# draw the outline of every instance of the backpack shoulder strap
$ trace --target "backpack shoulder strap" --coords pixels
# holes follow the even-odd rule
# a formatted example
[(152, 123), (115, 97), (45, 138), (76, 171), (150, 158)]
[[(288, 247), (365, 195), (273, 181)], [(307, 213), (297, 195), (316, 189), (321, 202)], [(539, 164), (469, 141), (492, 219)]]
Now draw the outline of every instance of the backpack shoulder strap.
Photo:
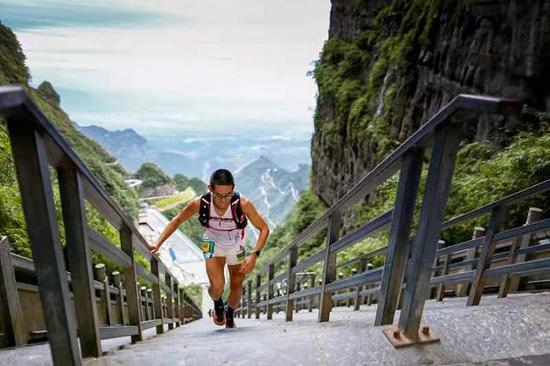
[(238, 192), (234, 192), (231, 199), (231, 210), (233, 218), (237, 226), (237, 228), (242, 229), (246, 227), (247, 225), (247, 220), (246, 216), (243, 211), (240, 202), (240, 195)]
[(207, 193), (202, 195), (200, 198), (199, 220), (199, 221), (203, 227), (209, 227), (210, 213), (210, 208), (211, 194), (212, 193), (208, 192)]

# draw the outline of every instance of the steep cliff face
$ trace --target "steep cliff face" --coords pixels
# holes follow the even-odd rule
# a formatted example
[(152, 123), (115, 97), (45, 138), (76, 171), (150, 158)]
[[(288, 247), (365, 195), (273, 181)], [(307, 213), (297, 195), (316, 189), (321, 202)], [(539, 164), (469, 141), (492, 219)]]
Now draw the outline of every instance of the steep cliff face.
[[(313, 73), (319, 89), (315, 119), (315, 131), (312, 141), (312, 188), (327, 204), (332, 204), (386, 155), (403, 141), (442, 106), (459, 93), (471, 93), (520, 98), (538, 111), (549, 111), (550, 101), (550, 0), (332, 0), (329, 36)], [(468, 137), (483, 141), (487, 140), (497, 146), (505, 146), (518, 131), (539, 128), (540, 120), (529, 115), (520, 118), (482, 117), (468, 129)]]

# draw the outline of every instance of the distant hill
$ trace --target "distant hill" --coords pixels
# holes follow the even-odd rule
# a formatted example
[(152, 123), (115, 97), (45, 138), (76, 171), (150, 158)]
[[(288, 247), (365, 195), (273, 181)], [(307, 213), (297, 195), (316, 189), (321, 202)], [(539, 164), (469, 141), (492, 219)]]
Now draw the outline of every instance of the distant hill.
[(124, 166), (127, 170), (135, 171), (144, 163), (150, 161), (149, 156), (152, 149), (148, 144), (147, 140), (132, 129), (127, 129), (111, 131), (96, 125), (82, 126), (75, 123), (75, 127), (87, 136), (98, 142), (117, 158), (118, 162)]
[(301, 163), (298, 170), (294, 171), (289, 171), (281, 168), (271, 160), (264, 156), (260, 156), (259, 158), (243, 166), (235, 171), (234, 174), (236, 185), (236, 190), (252, 200), (258, 210), (268, 222), (272, 228), (282, 223), (298, 199), (299, 195), (306, 187), (309, 178), (310, 166)]

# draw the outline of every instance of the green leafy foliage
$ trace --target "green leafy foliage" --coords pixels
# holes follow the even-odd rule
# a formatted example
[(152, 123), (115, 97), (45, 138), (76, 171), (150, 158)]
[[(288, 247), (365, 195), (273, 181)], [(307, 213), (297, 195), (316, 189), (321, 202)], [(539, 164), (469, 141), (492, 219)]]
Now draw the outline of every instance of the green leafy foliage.
[[(326, 207), (310, 189), (306, 188), (301, 194), (296, 204), (291, 212), (287, 217), (284, 223), (276, 227), (271, 234), (265, 247), (257, 263), (257, 268), (261, 268), (264, 264), (268, 262), (284, 248), (289, 245), (294, 238), (314, 221), (321, 216), (326, 209)], [(314, 252), (315, 249), (320, 247), (323, 243), (324, 233), (321, 233), (313, 239), (300, 248), (300, 257), (306, 257)]]
[(41, 83), (37, 89), (37, 91), (40, 95), (43, 98), (49, 102), (55, 105), (59, 105), (60, 103), (60, 97), (58, 93), (57, 93), (50, 82), (46, 81), (45, 81)]
[(136, 178), (143, 180), (143, 182), (141, 185), (142, 188), (155, 188), (162, 185), (169, 184), (174, 184), (174, 182), (169, 176), (164, 173), (160, 167), (153, 163), (143, 163), (142, 165), (135, 174)]
[(197, 305), (200, 309), (202, 306), (202, 288), (200, 285), (196, 284), (191, 284), (184, 287), (184, 289), (185, 293), (192, 299), (196, 306)]
[(207, 186), (201, 179), (197, 178), (193, 178), (189, 179), (185, 175), (181, 174), (176, 174), (174, 177), (175, 184), (178, 191), (185, 191), (189, 186), (193, 189), (197, 195), (201, 195), (203, 193), (207, 191)]

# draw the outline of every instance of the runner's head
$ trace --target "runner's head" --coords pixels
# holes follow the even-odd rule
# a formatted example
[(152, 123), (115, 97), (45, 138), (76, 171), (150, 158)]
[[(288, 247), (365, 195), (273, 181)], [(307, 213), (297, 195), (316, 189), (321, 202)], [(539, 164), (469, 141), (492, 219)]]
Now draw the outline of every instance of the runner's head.
[(226, 208), (230, 203), (231, 197), (235, 186), (234, 181), (233, 175), (229, 170), (223, 169), (219, 169), (214, 171), (210, 179), (210, 184), (208, 188), (212, 194), (214, 201), (218, 207), (222, 208)]

